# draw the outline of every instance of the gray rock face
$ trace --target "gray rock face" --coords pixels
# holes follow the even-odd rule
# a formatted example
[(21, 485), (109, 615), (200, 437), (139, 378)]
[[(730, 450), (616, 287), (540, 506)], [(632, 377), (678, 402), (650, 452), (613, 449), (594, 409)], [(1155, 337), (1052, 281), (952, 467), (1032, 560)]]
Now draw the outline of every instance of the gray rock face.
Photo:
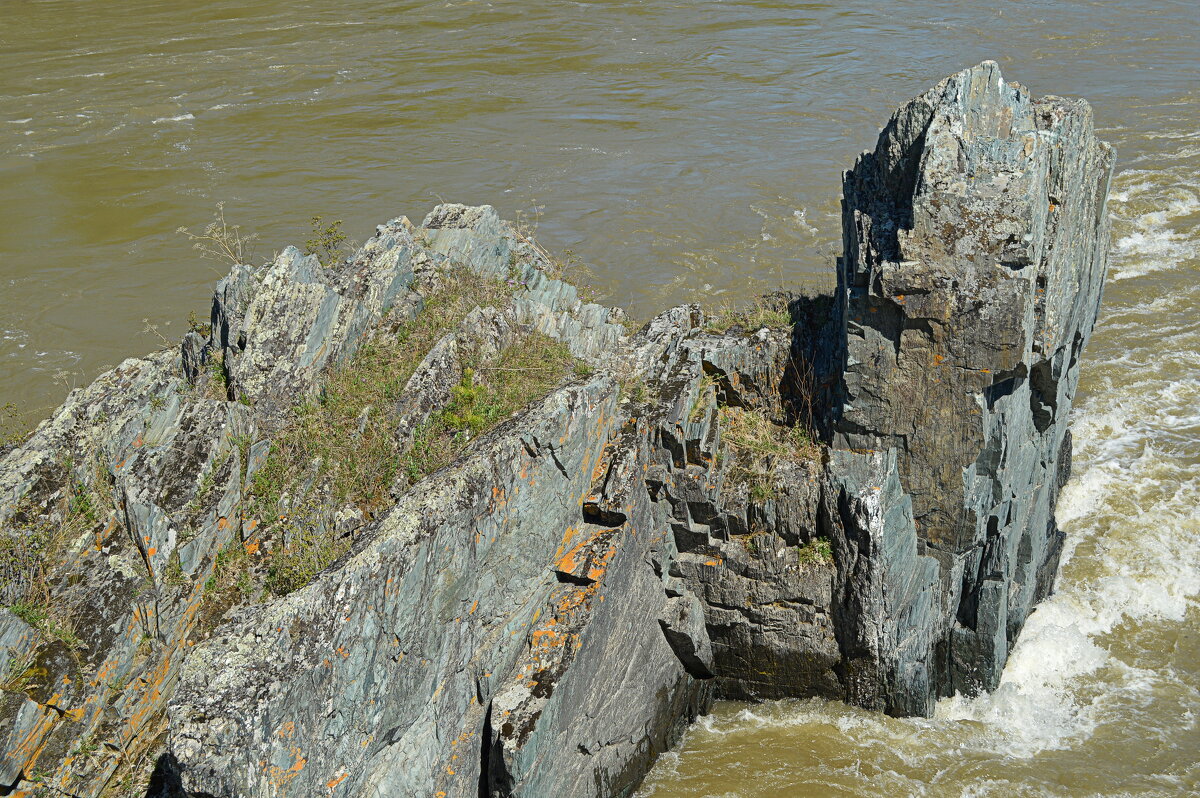
[(996, 64), (987, 62), (950, 78), (899, 109), (885, 129), (874, 152), (864, 154), (844, 179), (844, 256), (838, 272), (847, 357), (835, 437), (843, 448), (896, 450), (902, 485), (911, 498), (922, 552), (939, 560), (943, 582), (941, 601), (929, 623), (938, 626), (932, 678), (939, 695), (995, 688), (1011, 645), (1034, 604), (1049, 592), (1062, 544), (1052, 512), (1071, 454), (1066, 420), (1078, 380), (1078, 361), (1098, 314), (1109, 236), (1105, 205), (1113, 162), (1112, 148), (1095, 138), (1090, 108), (1083, 102), (1050, 97), (1034, 102), (1018, 84), (1005, 83)]
[[(1097, 314), (1108, 234), (1104, 205), (1113, 153), (1093, 136), (1087, 104), (1051, 98), (1035, 102), (988, 63), (954, 76), (903, 107), (845, 180), (845, 250), (836, 297), (788, 298), (791, 328), (717, 325), (695, 305), (668, 310), (631, 335), (618, 311), (586, 301), (546, 253), (486, 206), (440, 205), (418, 226), (394, 219), (352, 257), (327, 267), (289, 247), (270, 265), (235, 267), (215, 290), (210, 332), (191, 331), (179, 350), (128, 361), (77, 392), (23, 444), (0, 458), (1, 589), (0, 648), (11, 666), (0, 702), (0, 789), (86, 797), (153, 785), (150, 796), (603, 797), (631, 795), (652, 763), (715, 698), (828, 697), (895, 714), (929, 714), (938, 695), (992, 688), (1024, 620), (1052, 585), (1062, 539), (1052, 513), (1071, 460), (1067, 418), (1082, 350)], [(333, 489), (317, 455), (279, 486), (278, 449), (363, 354), (415, 340), (403, 378), (351, 413), (343, 434), (357, 446), (379, 428), (390, 453), (370, 502)], [(535, 330), (578, 359), (573, 372), (481, 431), (471, 426), (472, 370), (532, 341)], [(335, 550), (282, 595), (258, 583), (305, 533)], [(396, 465), (429, 441), (431, 423), (453, 418), (458, 456), (425, 471)], [(484, 280), (489, 298), (419, 335), (413, 333), (463, 280)], [(527, 380), (537, 364), (511, 371), (512, 382)]]

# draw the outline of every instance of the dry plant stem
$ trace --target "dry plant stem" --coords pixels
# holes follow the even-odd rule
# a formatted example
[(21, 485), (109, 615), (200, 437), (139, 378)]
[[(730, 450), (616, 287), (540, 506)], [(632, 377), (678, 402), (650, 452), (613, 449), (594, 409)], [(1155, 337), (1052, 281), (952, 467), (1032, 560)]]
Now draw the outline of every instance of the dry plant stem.
[(177, 227), (177, 233), (183, 235), (193, 243), (193, 248), (199, 252), (203, 258), (231, 265), (239, 265), (249, 262), (253, 253), (253, 242), (258, 238), (257, 234), (242, 234), (240, 225), (229, 225), (224, 217), (224, 202), (217, 202), (213, 220), (208, 223), (201, 234), (194, 234), (186, 227)]

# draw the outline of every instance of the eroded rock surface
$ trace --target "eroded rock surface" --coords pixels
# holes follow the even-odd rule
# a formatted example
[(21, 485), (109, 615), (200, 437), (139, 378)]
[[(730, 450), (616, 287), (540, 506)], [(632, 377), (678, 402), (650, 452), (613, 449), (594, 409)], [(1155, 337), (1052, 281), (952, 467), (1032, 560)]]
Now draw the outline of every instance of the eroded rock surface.
[[(937, 696), (994, 687), (1020, 625), (1052, 585), (1062, 541), (1052, 511), (1071, 459), (1067, 418), (1082, 351), (1098, 311), (1108, 233), (1104, 205), (1113, 153), (1094, 137), (1086, 103), (1050, 98), (1034, 102), (988, 62), (952, 77), (903, 107), (845, 180), (845, 251), (835, 297), (773, 297), (774, 316), (715, 320), (695, 305), (669, 309), (633, 333), (619, 311), (586, 301), (552, 258), (485, 206), (440, 205), (419, 226), (397, 218), (350, 258), (324, 265), (292, 248), (264, 267), (238, 266), (216, 287), (210, 328), (191, 331), (178, 349), (128, 361), (79, 391), (0, 463), (5, 550), (0, 640), (10, 666), (0, 709), (0, 794), (145, 794), (208, 796), (630, 796), (654, 761), (713, 700), (821, 696), (896, 714), (929, 714)], [(369, 393), (320, 454), (283, 468), (313, 419), (338, 408), (364, 365), (391, 358), (394, 385)], [(550, 362), (511, 366), (507, 354), (536, 345), (575, 362), (497, 418), (479, 394), (531, 383)], [(342, 482), (330, 460), (360, 450), (376, 467)]]
[(1035, 102), (1021, 85), (1004, 82), (997, 65), (990, 61), (948, 79), (897, 111), (873, 152), (863, 154), (844, 181), (844, 258), (839, 271), (847, 357), (835, 437), (842, 447), (896, 450), (903, 489), (911, 496), (922, 552), (938, 560), (943, 584), (929, 624), (935, 626), (932, 679), (939, 695), (995, 688), (1010, 648), (1033, 605), (1050, 591), (1063, 541), (1052, 515), (1059, 490), (1069, 474), (1070, 446), (1067, 417), (1079, 377), (1078, 362), (1098, 313), (1109, 240), (1106, 201), (1114, 158), (1112, 149), (1094, 136), (1091, 109), (1082, 101), (1049, 97)]

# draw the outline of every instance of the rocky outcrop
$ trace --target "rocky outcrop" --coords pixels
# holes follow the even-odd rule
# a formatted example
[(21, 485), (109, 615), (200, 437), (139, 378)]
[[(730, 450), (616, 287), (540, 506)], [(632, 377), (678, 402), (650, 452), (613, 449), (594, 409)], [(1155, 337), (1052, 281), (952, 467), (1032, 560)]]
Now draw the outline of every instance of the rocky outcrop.
[(844, 255), (838, 275), (847, 355), (835, 432), (838, 446), (896, 451), (902, 486), (912, 500), (922, 555), (937, 560), (942, 585), (928, 625), (933, 627), (930, 677), (939, 696), (995, 688), (1011, 646), (1031, 609), (1051, 588), (1063, 539), (1052, 514), (1059, 490), (1069, 475), (1070, 445), (1068, 413), (1078, 380), (1078, 361), (1098, 313), (1109, 237), (1105, 206), (1113, 162), (1112, 148), (1096, 139), (1087, 103), (1050, 97), (1035, 102), (1019, 84), (1005, 83), (996, 64), (989, 62), (948, 79), (897, 111), (873, 152), (863, 154), (844, 180)]
[(1050, 98), (1035, 102), (988, 63), (954, 76), (902, 108), (845, 180), (846, 243), (835, 297), (772, 296), (769, 316), (714, 319), (694, 305), (665, 311), (634, 334), (619, 311), (586, 301), (550, 256), (487, 208), (442, 204), (419, 225), (395, 219), (349, 259), (324, 264), (291, 248), (263, 267), (239, 265), (216, 288), (210, 326), (190, 332), (179, 349), (123, 363), (69, 400), (0, 463), (4, 547), (0, 643), (10, 664), (0, 714), (0, 792), (95, 796), (125, 792), (199, 796), (630, 796), (651, 764), (715, 698), (829, 697), (896, 714), (929, 714), (936, 696), (993, 687), (1022, 622), (1051, 587), (1061, 544), (1052, 509), (1070, 465), (1067, 415), (1103, 280), (1110, 149), (1095, 140), (1086, 104)]

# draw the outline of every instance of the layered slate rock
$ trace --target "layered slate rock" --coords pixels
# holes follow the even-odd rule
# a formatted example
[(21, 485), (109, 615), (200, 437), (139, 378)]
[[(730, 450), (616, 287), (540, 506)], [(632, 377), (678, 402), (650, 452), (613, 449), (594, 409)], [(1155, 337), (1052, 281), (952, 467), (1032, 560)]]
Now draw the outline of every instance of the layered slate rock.
[[(92, 796), (153, 785), (153, 796), (630, 796), (655, 760), (713, 700), (824, 696), (899, 715), (930, 714), (937, 696), (994, 687), (1020, 625), (1052, 585), (1062, 540), (1052, 510), (1071, 463), (1067, 419), (1082, 350), (1098, 310), (1108, 232), (1104, 206), (1113, 153), (1094, 137), (1086, 103), (1050, 98), (1034, 102), (988, 62), (954, 76), (902, 107), (845, 179), (845, 249), (836, 296), (770, 296), (780, 326), (716, 322), (696, 305), (669, 309), (633, 334), (618, 310), (588, 302), (549, 255), (486, 206), (440, 205), (418, 225), (394, 219), (353, 256), (327, 265), (290, 248), (264, 267), (236, 266), (216, 288), (210, 329), (190, 332), (179, 349), (127, 361), (69, 399), (29, 440), (0, 459), (4, 548), (0, 647), (11, 665), (0, 707), (0, 791)], [(354, 423), (353, 441), (383, 422), (398, 458), (425, 444), (429, 426), (471, 387), (472, 369), (542, 334), (579, 359), (573, 372), (506, 420), (465, 438), (457, 458), (430, 474), (396, 468), (372, 502), (355, 502), (322, 483), (317, 461), (265, 517), (255, 498), (290, 427), (361, 351), (402, 342), (464, 274), (500, 287), (498, 300), (467, 309), (412, 352), (412, 373)], [(271, 558), (292, 542), (288, 514), (311, 510), (311, 532), (345, 552), (283, 596), (252, 585), (221, 593), (231, 557)], [(31, 589), (48, 591), (55, 619), (76, 619), (72, 633), (23, 605)], [(57, 529), (52, 558), (37, 566), (28, 555)]]
[(902, 485), (911, 498), (922, 555), (937, 559), (941, 573), (940, 597), (925, 624), (934, 629), (931, 679), (938, 695), (993, 689), (997, 684), (1009, 650), (1032, 607), (1051, 590), (1063, 539), (1052, 516), (1059, 489), (1069, 476), (1070, 444), (1068, 414), (1079, 376), (1078, 361), (1097, 317), (1110, 235), (1105, 207), (1114, 154), (1094, 133), (1091, 110), (1084, 101), (1048, 97), (1035, 102), (1021, 85), (1005, 82), (996, 63), (988, 62), (947, 79), (896, 112), (873, 151), (863, 154), (844, 180), (844, 255), (839, 268), (840, 311), (845, 329), (846, 362), (836, 425), (838, 446), (895, 451)]

